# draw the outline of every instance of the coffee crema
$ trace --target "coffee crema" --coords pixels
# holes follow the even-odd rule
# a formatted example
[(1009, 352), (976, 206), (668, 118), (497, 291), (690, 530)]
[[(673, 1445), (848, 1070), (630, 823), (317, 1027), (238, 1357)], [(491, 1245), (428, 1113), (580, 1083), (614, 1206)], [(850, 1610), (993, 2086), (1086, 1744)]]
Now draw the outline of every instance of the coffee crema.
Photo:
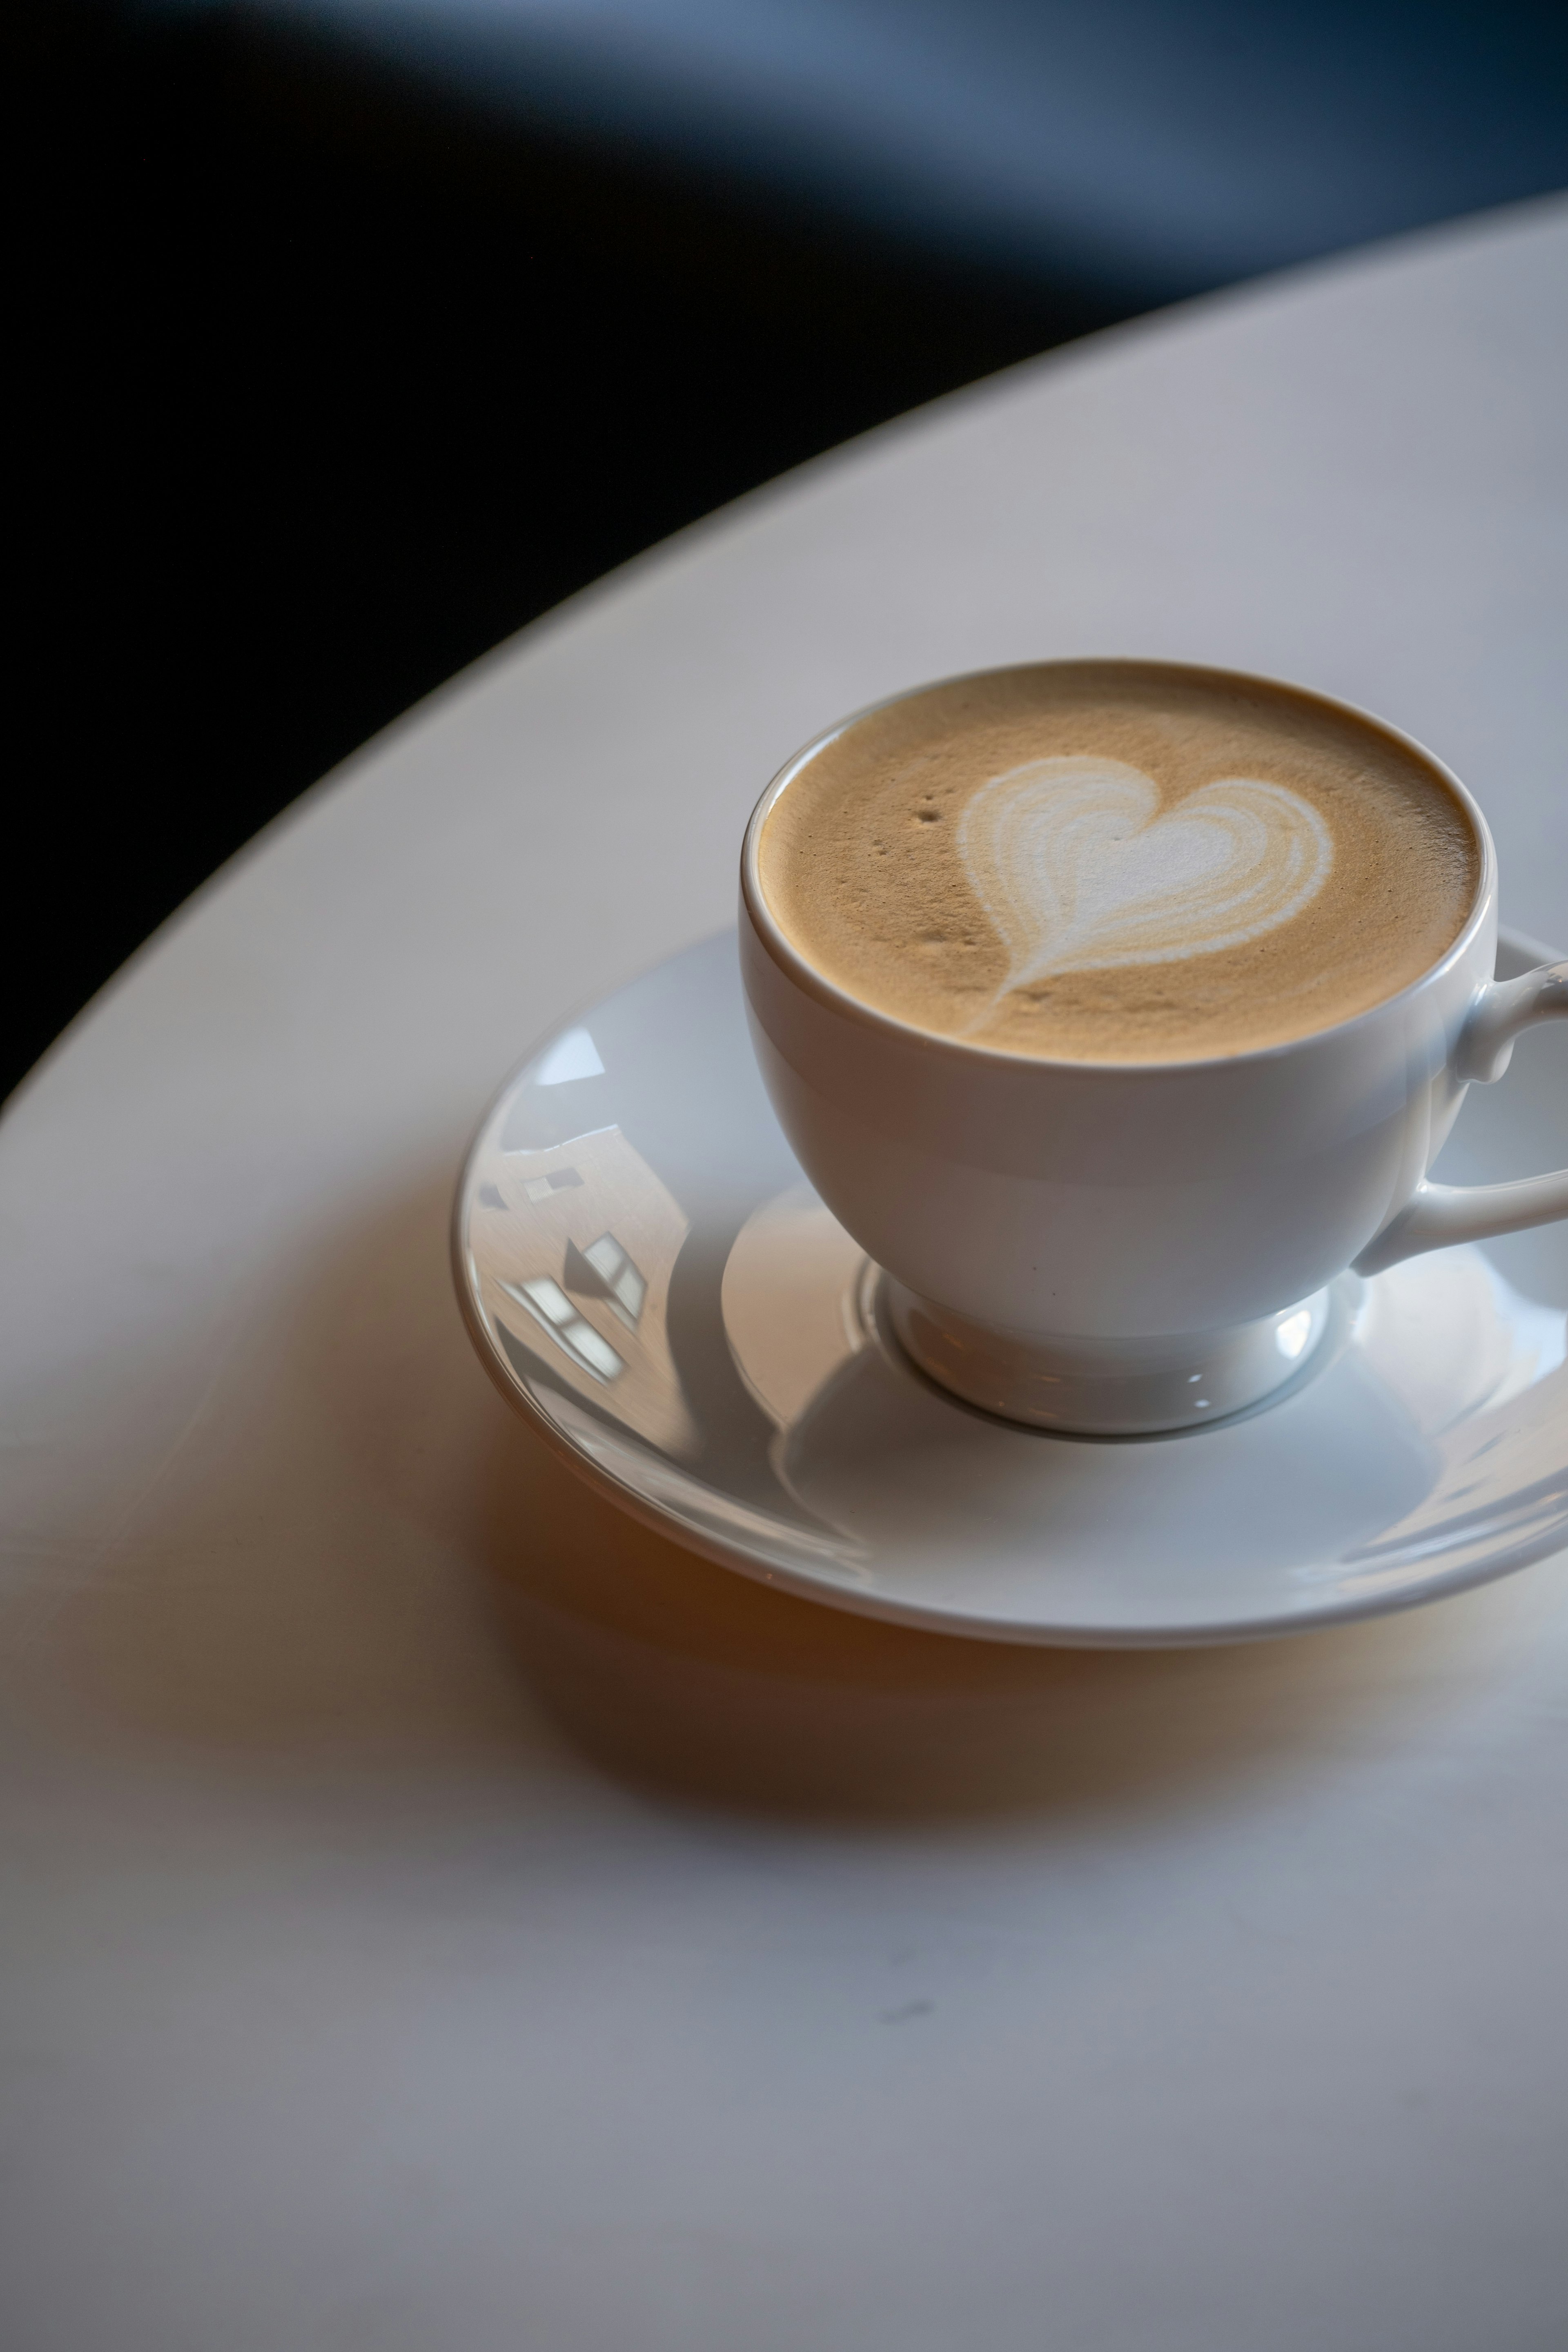
[(1471, 820), (1436, 767), (1372, 722), (1268, 682), (1152, 664), (1078, 661), (984, 673), (917, 691), (849, 723), (799, 766), (767, 813), (757, 851), (766, 905), (798, 951), (828, 980), (870, 1006), (930, 1032), (1019, 1054), (1090, 1061), (1179, 1061), (1282, 1044), (1369, 1009), (1422, 976), (1452, 945), (1473, 910), (1481, 875), (1481, 846)]

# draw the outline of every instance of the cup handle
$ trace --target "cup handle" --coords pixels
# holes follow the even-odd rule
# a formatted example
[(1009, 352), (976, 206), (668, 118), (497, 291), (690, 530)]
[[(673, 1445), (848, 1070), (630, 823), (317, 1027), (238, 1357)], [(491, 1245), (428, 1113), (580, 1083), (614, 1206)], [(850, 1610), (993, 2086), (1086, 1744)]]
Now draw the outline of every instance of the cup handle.
[[(1568, 1169), (1532, 1177), (1485, 1186), (1449, 1186), (1423, 1180), (1410, 1201), (1353, 1263), (1354, 1272), (1372, 1275), (1415, 1255), (1453, 1244), (1479, 1240), (1568, 1217)], [(1463, 1082), (1490, 1083), (1508, 1068), (1515, 1037), (1538, 1022), (1568, 1015), (1568, 961), (1537, 968), (1513, 981), (1489, 983), (1479, 992), (1460, 1032), (1451, 1061), (1456, 1076)]]

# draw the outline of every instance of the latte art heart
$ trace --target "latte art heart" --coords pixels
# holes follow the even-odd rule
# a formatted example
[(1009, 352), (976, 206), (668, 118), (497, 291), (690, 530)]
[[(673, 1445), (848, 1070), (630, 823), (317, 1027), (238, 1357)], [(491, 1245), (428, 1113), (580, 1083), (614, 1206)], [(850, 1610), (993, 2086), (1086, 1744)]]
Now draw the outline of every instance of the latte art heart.
[(1162, 814), (1160, 791), (1148, 776), (1126, 763), (1095, 756), (1056, 756), (1038, 760), (992, 779), (972, 797), (958, 825), (958, 847), (968, 879), (1009, 952), (1010, 969), (1001, 994), (1058, 972), (1181, 960), (1233, 947), (1269, 932), (1301, 911), (1321, 889), (1333, 864), (1332, 838), (1315, 807), (1288, 788), (1251, 778), (1226, 778), (1205, 784)]
[(1288, 1043), (1378, 1006), (1433, 969), (1476, 912), (1484, 877), (1484, 836), (1448, 780), (1415, 747), (1352, 712), (1289, 687), (1161, 663), (1069, 661), (975, 673), (922, 688), (845, 722), (784, 772), (764, 805), (747, 879), (790, 946), (829, 988), (905, 1026), (996, 1053), (1109, 1066), (1209, 1060)]

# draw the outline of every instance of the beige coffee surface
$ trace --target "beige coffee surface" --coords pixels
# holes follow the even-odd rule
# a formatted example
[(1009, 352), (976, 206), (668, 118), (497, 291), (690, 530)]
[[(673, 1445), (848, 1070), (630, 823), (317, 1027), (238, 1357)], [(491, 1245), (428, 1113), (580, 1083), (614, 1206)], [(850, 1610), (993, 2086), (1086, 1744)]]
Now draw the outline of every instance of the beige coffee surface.
[(1027, 1055), (1085, 1060), (1183, 1060), (1280, 1044), (1363, 1011), (1412, 982), (1444, 955), (1472, 912), (1480, 878), (1480, 846), (1468, 816), (1436, 769), (1381, 730), (1279, 688), (1151, 666), (1081, 663), (1001, 671), (923, 690), (854, 722), (795, 775), (770, 811), (760, 842), (760, 877), (768, 906), (792, 942), (826, 977), (871, 1006), (930, 1031)]

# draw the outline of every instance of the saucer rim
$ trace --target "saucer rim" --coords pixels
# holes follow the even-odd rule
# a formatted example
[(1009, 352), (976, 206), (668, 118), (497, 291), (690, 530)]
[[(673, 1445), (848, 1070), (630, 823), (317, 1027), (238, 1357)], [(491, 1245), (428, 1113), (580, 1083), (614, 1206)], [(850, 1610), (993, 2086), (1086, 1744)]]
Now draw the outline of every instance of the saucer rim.
[[(986, 1617), (871, 1592), (804, 1570), (768, 1561), (689, 1522), (605, 1467), (574, 1443), (503, 1366), (478, 1305), (468, 1276), (464, 1219), (475, 1167), (499, 1110), (525, 1073), (562, 1034), (587, 1022), (595, 1007), (692, 950), (730, 935), (717, 930), (666, 955), (616, 988), (587, 1000), (576, 1013), (557, 1018), (511, 1068), (488, 1101), (462, 1158), (448, 1221), (449, 1264), (458, 1308), (470, 1341), (493, 1386), (569, 1471), (645, 1528), (719, 1567), (794, 1598), (918, 1633), (1021, 1647), (1132, 1651), (1233, 1646), (1283, 1639), (1427, 1606), (1502, 1580), (1566, 1548), (1551, 1532), (1527, 1537), (1479, 1564), (1451, 1568), (1394, 1592), (1379, 1592), (1291, 1612), (1172, 1624), (1117, 1625)], [(1118, 1444), (1197, 1443), (1268, 1407), (1265, 1404), (1199, 1428), (1118, 1439)], [(1548, 945), (1508, 925), (1499, 929), (1499, 947), (1540, 961), (1560, 960)], [(1008, 1422), (1003, 1425), (1044, 1444), (1070, 1443), (1071, 1434)], [(979, 1413), (981, 1409), (942, 1396), (956, 1411)]]

